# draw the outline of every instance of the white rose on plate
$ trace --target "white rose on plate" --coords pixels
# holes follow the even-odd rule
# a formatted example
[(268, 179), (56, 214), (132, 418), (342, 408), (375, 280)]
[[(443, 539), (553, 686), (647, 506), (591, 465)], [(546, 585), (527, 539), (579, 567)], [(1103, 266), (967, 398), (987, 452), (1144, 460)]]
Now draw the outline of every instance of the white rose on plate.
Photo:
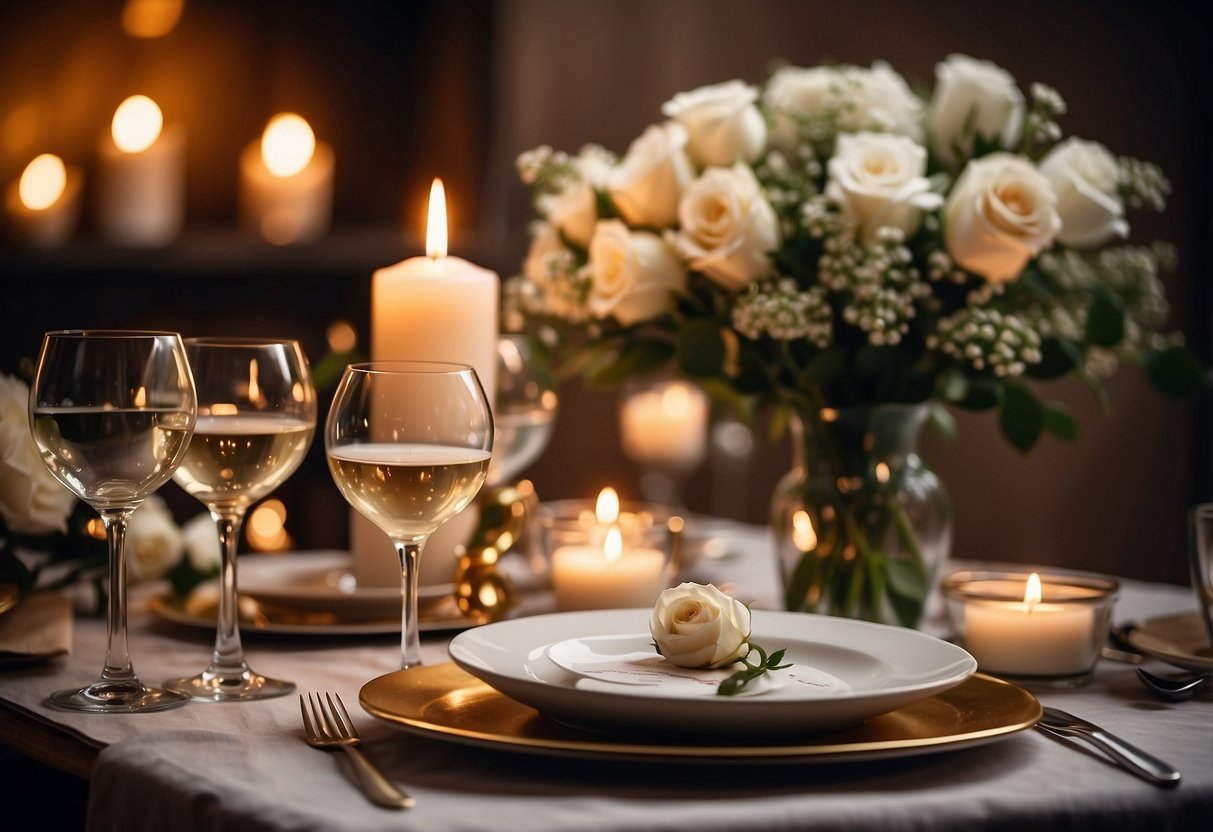
[(930, 182), (925, 176), (927, 157), (925, 149), (907, 137), (891, 133), (839, 134), (835, 154), (829, 161), (827, 195), (858, 221), (866, 244), (876, 243), (881, 228), (899, 229), (907, 238), (917, 230), (923, 210), (936, 210), (943, 203), (942, 196), (931, 192)]
[(1113, 155), (1101, 143), (1071, 137), (1050, 149), (1040, 163), (1040, 171), (1049, 181), (1057, 197), (1057, 209), (1062, 225), (1056, 237), (1062, 244), (1082, 249), (1098, 247), (1114, 237), (1126, 237), (1129, 229), (1124, 217), (1124, 206), (1119, 194), (1120, 167)]
[(662, 114), (681, 123), (687, 129), (689, 138), (687, 149), (692, 159), (701, 166), (728, 166), (738, 161), (753, 162), (762, 154), (766, 144), (767, 130), (765, 122), (756, 105), (759, 90), (737, 79), (677, 94), (662, 105)]
[(182, 534), (164, 500), (153, 493), (131, 515), (127, 530), (126, 549), (128, 571), (132, 581), (152, 580), (162, 577), (180, 561), (183, 550)]
[(44, 534), (67, 531), (67, 520), (76, 502), (76, 496), (53, 477), (41, 458), (31, 433), (28, 413), (29, 401), (29, 388), (22, 380), (0, 373), (0, 516), (10, 531), (26, 534)]
[(704, 585), (687, 582), (663, 591), (658, 598), (650, 618), (650, 632), (660, 654), (674, 665), (687, 668), (720, 668), (741, 660), (748, 654), (752, 615), (747, 607), (710, 584)]
[(679, 201), (683, 191), (694, 178), (694, 170), (686, 151), (688, 137), (686, 128), (675, 121), (649, 126), (630, 146), (624, 158), (607, 176), (606, 188), (618, 213), (630, 225), (662, 229), (672, 226), (677, 221)]
[(1006, 282), (1017, 278), (1029, 260), (1053, 242), (1061, 226), (1056, 207), (1056, 197), (1048, 180), (1024, 157), (1008, 153), (996, 153), (968, 162), (948, 198), (944, 212), (945, 243), (949, 254), (958, 265), (993, 282)]
[(779, 226), (773, 209), (766, 199), (753, 173), (747, 166), (738, 164), (730, 168), (708, 168), (687, 190), (679, 206), (680, 229), (675, 240), (679, 253), (688, 260), (690, 266), (726, 289), (736, 291), (743, 289), (755, 279), (769, 273), (772, 268), (770, 254), (779, 246)]
[(674, 294), (685, 290), (687, 277), (685, 267), (671, 247), (658, 234), (647, 231), (632, 231), (620, 220), (605, 220), (598, 223), (589, 247), (590, 294), (588, 304), (591, 312), (599, 318), (612, 317), (625, 326), (656, 317), (671, 308)]
[(954, 166), (973, 153), (975, 136), (999, 140), (1004, 148), (1011, 147), (1019, 138), (1024, 120), (1025, 105), (1023, 96), (1011, 75), (991, 62), (954, 53), (936, 67), (937, 83), (931, 103), (932, 147), (937, 156), (946, 164)]
[(217, 571), (221, 565), (222, 553), (215, 522), (209, 513), (202, 513), (192, 518), (182, 526), (181, 531), (185, 553), (193, 569), (200, 574), (207, 574)]

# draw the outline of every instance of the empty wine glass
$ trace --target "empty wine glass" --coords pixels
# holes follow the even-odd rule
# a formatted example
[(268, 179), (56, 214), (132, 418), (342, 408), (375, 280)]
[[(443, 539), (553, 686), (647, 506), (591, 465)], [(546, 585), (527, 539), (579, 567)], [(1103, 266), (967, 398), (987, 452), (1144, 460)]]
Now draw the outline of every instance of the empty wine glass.
[(189, 445), (196, 418), (195, 390), (183, 343), (177, 333), (103, 330), (74, 330), (47, 333), (44, 337), (31, 390), (29, 410), (32, 433), (44, 463), (61, 483), (100, 513), (106, 532), (109, 552), (109, 594), (107, 612), (107, 648), (104, 668), (96, 681), (85, 687), (51, 693), (50, 702), (65, 709), (100, 713), (156, 711), (185, 703), (189, 698), (179, 693), (145, 686), (134, 672), (128, 649), (127, 628), (125, 540), (129, 519), (145, 498), (170, 479)]
[(420, 664), (417, 604), (417, 567), (425, 542), (440, 525), (468, 505), (482, 487), (489, 466), (494, 436), (493, 420), (487, 398), (472, 367), (434, 362), (388, 362), (357, 363), (347, 367), (337, 388), (325, 429), (325, 446), (331, 475), (345, 499), (392, 538), (400, 561), (402, 588), (402, 669)]
[(305, 457), (313, 437), (316, 420), (316, 398), (306, 357), (297, 341), (273, 339), (193, 338), (185, 341), (198, 395), (198, 418), (192, 442), (173, 479), (204, 504), (215, 521), (222, 550), (217, 632), (210, 666), (195, 676), (167, 681), (164, 686), (202, 700), (217, 701), (257, 699), (283, 695), (294, 690), (294, 683), (269, 678), (251, 670), (245, 659), (239, 630), (237, 608), (237, 548), (246, 512), (253, 503), (268, 495), (293, 473)]
[(520, 474), (542, 454), (552, 438), (558, 401), (556, 383), (527, 336), (520, 334), (502, 334), (497, 341), (497, 391), (493, 411), (496, 430), (492, 457), (487, 478), (489, 485), (504, 485)]

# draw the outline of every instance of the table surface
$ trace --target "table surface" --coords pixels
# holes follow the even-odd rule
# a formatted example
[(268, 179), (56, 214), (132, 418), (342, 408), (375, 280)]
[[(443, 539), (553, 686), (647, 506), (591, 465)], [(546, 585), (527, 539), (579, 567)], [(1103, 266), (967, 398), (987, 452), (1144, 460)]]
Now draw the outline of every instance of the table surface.
[[(1101, 660), (1093, 684), (1077, 690), (1036, 690), (1041, 701), (1087, 717), (1177, 766), (1185, 776), (1178, 788), (1160, 789), (1131, 776), (1084, 748), (1028, 730), (980, 747), (888, 760), (785, 765), (690, 765), (559, 758), (464, 746), (403, 732), (364, 713), (356, 705), (362, 684), (398, 667), (399, 639), (391, 636), (352, 639), (245, 636), (249, 664), (261, 672), (296, 681), (301, 691), (334, 690), (346, 701), (370, 757), (417, 797), (417, 807), (404, 813), (377, 808), (362, 798), (344, 755), (318, 752), (305, 746), (296, 696), (244, 703), (196, 703), (161, 713), (130, 715), (77, 715), (47, 707), (48, 692), (94, 679), (104, 654), (105, 622), (78, 618), (72, 655), (48, 664), (0, 672), (0, 738), (18, 751), (90, 778), (89, 829), (241, 829), (612, 830), (841, 829), (1104, 828), (1205, 829), (1213, 812), (1213, 698), (1166, 704), (1145, 692), (1130, 665)], [(197, 672), (209, 658), (210, 638), (205, 632), (169, 625), (135, 609), (131, 618), (131, 649), (136, 669), (148, 683)], [(736, 527), (729, 558), (697, 565), (693, 578), (730, 586), (762, 607), (775, 608), (776, 576), (763, 528)], [(1195, 600), (1188, 588), (1125, 581), (1117, 607), (1117, 620), (1138, 620), (1194, 608)], [(425, 663), (445, 662), (447, 638), (434, 634), (422, 643)], [(1175, 669), (1150, 661), (1145, 666), (1163, 672)]]

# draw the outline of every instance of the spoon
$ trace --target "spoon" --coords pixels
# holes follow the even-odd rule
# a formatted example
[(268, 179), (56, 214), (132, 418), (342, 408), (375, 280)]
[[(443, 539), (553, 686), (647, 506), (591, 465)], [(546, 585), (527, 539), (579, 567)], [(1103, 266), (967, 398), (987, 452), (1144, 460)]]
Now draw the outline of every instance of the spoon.
[(1183, 701), (1194, 697), (1203, 685), (1213, 679), (1213, 674), (1207, 673), (1188, 675), (1173, 678), (1158, 676), (1138, 667), (1137, 675), (1146, 687), (1160, 697), (1172, 701)]

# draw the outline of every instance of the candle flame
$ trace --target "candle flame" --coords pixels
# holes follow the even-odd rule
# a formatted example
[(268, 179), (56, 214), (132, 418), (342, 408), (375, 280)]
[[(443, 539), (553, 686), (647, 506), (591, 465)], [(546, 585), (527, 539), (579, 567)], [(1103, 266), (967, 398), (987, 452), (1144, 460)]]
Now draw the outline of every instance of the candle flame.
[(143, 408), (147, 406), (147, 392), (145, 387), (140, 386), (135, 392), (133, 403), (136, 408)]
[(1042, 591), (1041, 582), (1038, 574), (1034, 572), (1029, 577), (1026, 584), (1024, 598), (1024, 602), (1030, 612), (1041, 601), (1042, 597)]
[(238, 414), (239, 410), (235, 403), (224, 402), (214, 402), (209, 409), (209, 415), (214, 416), (234, 416)]
[(608, 565), (616, 563), (621, 558), (622, 552), (622, 538), (621, 531), (616, 527), (612, 527), (607, 533), (604, 543), (603, 549), (604, 557)]
[(794, 545), (802, 552), (808, 552), (816, 549), (818, 541), (817, 535), (813, 527), (811, 518), (807, 511), (800, 509), (793, 514), (792, 521), (792, 537)]
[(47, 153), (39, 155), (29, 163), (20, 177), (18, 188), (20, 201), (25, 207), (36, 211), (48, 208), (58, 201), (66, 187), (66, 169), (64, 163), (57, 155)]
[(447, 211), (444, 187), (441, 178), (435, 178), (432, 184), (429, 202), (426, 242), (426, 255), (435, 259), (447, 256), (448, 246)]
[(248, 397), (251, 403), (255, 405), (260, 405), (263, 401), (263, 397), (259, 387), (258, 374), (259, 371), (257, 359), (254, 358), (249, 361), (249, 374)]
[(168, 34), (177, 24), (184, 10), (185, 0), (127, 0), (122, 13), (122, 24), (125, 31), (132, 36), (142, 38), (156, 38)]
[(163, 115), (158, 105), (146, 95), (135, 95), (128, 98), (119, 105), (112, 120), (111, 130), (114, 143), (120, 151), (133, 154), (145, 151), (154, 144), (161, 132), (163, 124)]
[(296, 175), (307, 167), (313, 157), (316, 143), (314, 132), (306, 120), (294, 113), (279, 113), (269, 121), (263, 133), (261, 141), (261, 153), (263, 161), (270, 173), (279, 178), (286, 178)]
[(618, 520), (620, 511), (620, 502), (616, 491), (610, 487), (604, 487), (597, 497), (595, 513), (597, 521), (601, 524), (613, 524)]

